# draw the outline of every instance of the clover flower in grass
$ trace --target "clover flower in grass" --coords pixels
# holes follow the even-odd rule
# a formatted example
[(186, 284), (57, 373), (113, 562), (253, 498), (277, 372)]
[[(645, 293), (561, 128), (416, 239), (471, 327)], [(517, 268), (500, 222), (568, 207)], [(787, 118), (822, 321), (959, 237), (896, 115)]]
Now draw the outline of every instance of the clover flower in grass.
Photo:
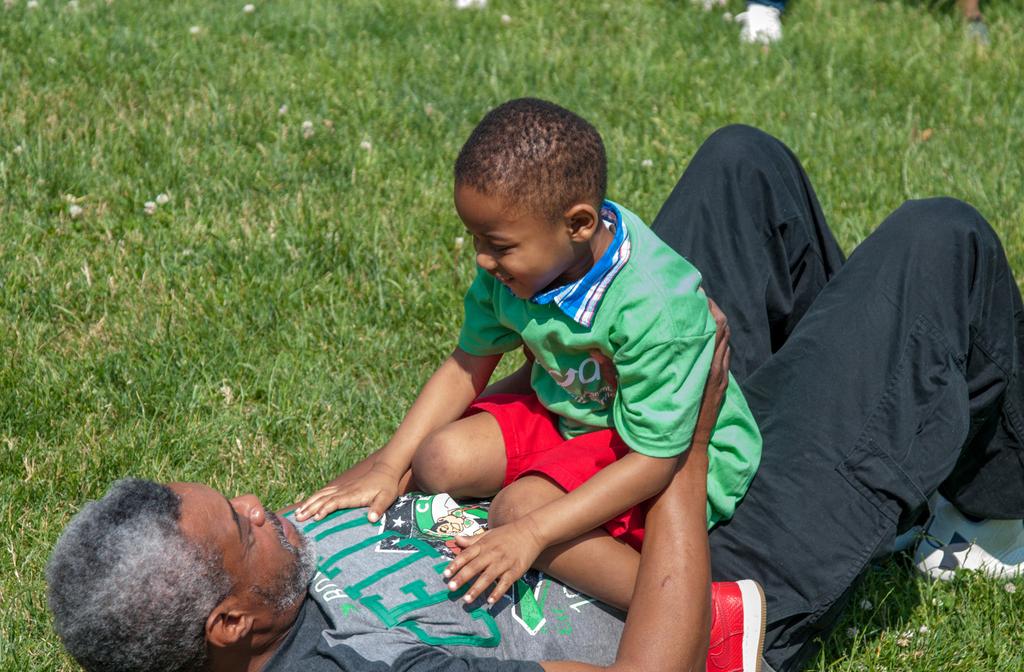
[(9, 9), (13, 8), (14, 4), (15, 4), (15, 0), (3, 0), (3, 2), (5, 10), (9, 10)]
[(919, 633), (923, 635), (928, 634), (930, 630), (928, 626), (926, 625), (921, 625), (918, 630)]
[(68, 210), (69, 216), (73, 219), (77, 219), (83, 215), (84, 211), (82, 207), (74, 203), (69, 205)]
[(367, 139), (365, 139), (360, 142), (360, 148), (367, 152), (371, 152), (373, 148), (372, 143)]
[(454, 239), (454, 247), (456, 251), (460, 251), (464, 245), (464, 237), (459, 236)]
[(1004, 586), (1004, 591), (1010, 594), (1014, 594), (1017, 589), (1015, 583), (1006, 583)]
[(30, 10), (38, 9), (39, 5), (39, 4), (38, 0), (28, 0), (26, 3), (26, 8)]
[(170, 196), (166, 193), (161, 193), (156, 196), (155, 200), (158, 205), (163, 205), (167, 204), (170, 200)]
[(197, 25), (194, 25), (189, 28), (189, 33), (192, 35), (197, 35), (201, 32), (201, 28)]
[(156, 213), (157, 208), (157, 204), (152, 201), (145, 201), (143, 209), (144, 213), (148, 216), (151, 216)]
[(245, 4), (243, 7), (242, 11), (247, 14), (254, 13), (256, 8), (255, 5), (250, 3), (251, 4)]
[(641, 166), (644, 168), (650, 168), (654, 165), (652, 160), (650, 159), (645, 159), (641, 161)]
[(12, 151), (16, 155), (21, 155), (24, 151), (24, 145), (20, 144), (14, 147)]
[(454, 5), (456, 9), (461, 9), (476, 8), (481, 9), (487, 7), (487, 0), (454, 0)]
[(78, 0), (69, 0), (66, 7), (69, 11), (77, 11), (79, 8), (79, 4)]
[(304, 120), (301, 125), (303, 137), (307, 139), (311, 138), (315, 134), (314, 125), (311, 120)]
[(288, 108), (287, 104), (282, 104), (278, 109), (278, 114), (279, 116), (283, 116), (288, 113)]
[(510, 15), (506, 14), (502, 14), (500, 18), (500, 22), (504, 25), (509, 25), (512, 23), (512, 19)]

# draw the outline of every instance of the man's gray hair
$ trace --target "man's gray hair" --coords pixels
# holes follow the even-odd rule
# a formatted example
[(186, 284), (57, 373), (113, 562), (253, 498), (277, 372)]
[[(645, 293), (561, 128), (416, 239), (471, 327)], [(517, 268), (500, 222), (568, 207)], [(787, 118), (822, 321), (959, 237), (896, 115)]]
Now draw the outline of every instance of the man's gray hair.
[(88, 502), (67, 526), (55, 547), (47, 567), (48, 600), (58, 634), (70, 654), (88, 671), (137, 672), (150, 670), (185, 671), (200, 670), (206, 660), (205, 621), (213, 609), (228, 593), (232, 585), (219, 557), (186, 538), (179, 528), (180, 498), (167, 486), (140, 479), (126, 479), (115, 482), (101, 500)]

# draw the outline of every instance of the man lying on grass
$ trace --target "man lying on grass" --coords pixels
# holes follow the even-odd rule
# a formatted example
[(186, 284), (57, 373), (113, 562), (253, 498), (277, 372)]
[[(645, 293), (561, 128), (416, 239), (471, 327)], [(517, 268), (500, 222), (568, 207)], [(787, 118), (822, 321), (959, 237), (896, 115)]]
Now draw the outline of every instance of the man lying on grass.
[[(765, 588), (767, 608), (764, 659), (777, 672), (800, 670), (834, 624), (858, 576), (931, 507), (935, 515), (914, 561), (921, 570), (942, 579), (965, 567), (1003, 578), (1024, 571), (1024, 305), (998, 236), (975, 208), (947, 197), (908, 202), (895, 211), (845, 260), (829, 229), (806, 173), (791, 150), (775, 138), (750, 127), (731, 126), (715, 132), (698, 151), (652, 225), (653, 231), (705, 273), (705, 288), (730, 318), (731, 366), (760, 428), (765, 448), (756, 477), (731, 518), (707, 531), (705, 434), (694, 442), (684, 466), (650, 514), (639, 570), (632, 549), (615, 560), (594, 554), (588, 561), (609, 566), (608, 581), (637, 582), (616, 663), (638, 669), (689, 669), (702, 662), (707, 620), (708, 547), (714, 580), (754, 579)], [(49, 574), (55, 620), (72, 653), (98, 670), (151, 669), (133, 661), (153, 648), (157, 669), (186, 669), (209, 652), (211, 664), (256, 667), (277, 648), (317, 660), (363, 641), (348, 665), (373, 670), (359, 651), (403, 669), (434, 665), (448, 652), (444, 668), (488, 669), (508, 664), (463, 656), (474, 641), (433, 626), (452, 622), (450, 616), (430, 617), (426, 611), (459, 606), (438, 575), (450, 564), (446, 555), (420, 561), (429, 546), (393, 541), (393, 559), (351, 541), (323, 547), (323, 575), (312, 584), (338, 619), (306, 636), (295, 615), (326, 612), (293, 605), (277, 611), (267, 604), (291, 604), (278, 585), (301, 585), (289, 559), (270, 574), (263, 559), (288, 555), (283, 544), (272, 545), (262, 510), (250, 499), (229, 503), (189, 486), (163, 494), (165, 515), (136, 519), (129, 501), (114, 499), (106, 509), (87, 506), (57, 547)], [(563, 588), (529, 579), (489, 609), (467, 608), (468, 637), (502, 637), (502, 645), (485, 650), (512, 658), (580, 657), (592, 663), (611, 659), (605, 625), (616, 624), (576, 601), (547, 608)], [(306, 523), (317, 546), (366, 525), (364, 509)], [(430, 570), (399, 583), (397, 600), (369, 592), (401, 569), (403, 560)], [(442, 533), (474, 528), (471, 511), (446, 509), (429, 528)], [(177, 554), (140, 536), (149, 530), (194, 544)], [(211, 544), (194, 536), (220, 528), (224, 559)], [(378, 559), (377, 569), (346, 565), (360, 554)], [(145, 574), (141, 553), (170, 569)], [(365, 461), (340, 479), (358, 478), (372, 465)], [(154, 612), (174, 640), (153, 631)], [(298, 534), (282, 526), (287, 543), (298, 548)], [(220, 511), (195, 506), (195, 493)], [(517, 626), (537, 635), (519, 640)], [(749, 641), (761, 627), (741, 630)], [(112, 525), (128, 532), (103, 534)], [(200, 578), (211, 588), (196, 592)]]
[[(491, 606), (481, 600), (468, 605), (448, 590), (441, 572), (453, 555), (447, 532), (467, 529), (487, 515), (483, 506), (456, 508), (436, 496), (404, 495), (376, 524), (368, 522), (365, 509), (344, 510), (298, 528), (287, 518), (265, 511), (256, 497), (248, 495), (229, 500), (206, 485), (125, 480), (115, 483), (103, 499), (87, 504), (66, 528), (48, 566), (49, 599), (57, 631), (69, 652), (88, 670), (110, 672), (210, 670), (318, 671), (357, 670), (588, 670), (604, 664), (615, 670), (704, 670), (710, 628), (714, 645), (708, 667), (717, 670), (755, 670), (759, 659), (762, 613), (756, 585), (714, 585), (710, 604), (705, 524), (681, 513), (703, 503), (707, 473), (706, 436), (724, 388), (724, 339), (719, 349), (695, 445), (649, 512), (647, 539), (628, 618), (533, 571), (522, 577), (508, 596)], [(696, 559), (684, 566), (679, 557)]]

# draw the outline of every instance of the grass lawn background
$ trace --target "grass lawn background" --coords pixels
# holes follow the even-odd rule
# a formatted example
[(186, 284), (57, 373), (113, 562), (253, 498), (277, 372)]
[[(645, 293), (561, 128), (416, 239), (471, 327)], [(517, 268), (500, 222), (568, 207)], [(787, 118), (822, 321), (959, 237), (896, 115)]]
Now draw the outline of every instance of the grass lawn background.
[[(385, 441), (427, 376), (454, 344), (474, 261), (451, 203), (451, 165), (462, 141), (486, 110), (513, 96), (549, 97), (587, 116), (603, 134), (609, 154), (609, 195), (650, 220), (703, 138), (723, 123), (758, 125), (786, 141), (803, 160), (842, 247), (849, 252), (903, 199), (948, 193), (973, 202), (1002, 236), (1011, 264), (1024, 277), (1022, 170), (1024, 115), (1024, 6), (1018, 2), (985, 3), (994, 47), (975, 50), (950, 3), (864, 0), (793, 0), (783, 43), (768, 50), (738, 44), (738, 27), (683, 0), (596, 2), (492, 1), (486, 10), (455, 11), (447, 0), (257, 2), (251, 14), (238, 2), (80, 0), (77, 5), (41, 0), (34, 9), (17, 0), (0, 8), (0, 605), (0, 670), (74, 670), (51, 631), (42, 569), (61, 528), (85, 499), (100, 497), (112, 480), (127, 475), (206, 482), (230, 494), (256, 492), (275, 508), (311, 491)], [(870, 572), (842, 623), (809, 670), (1024, 670), (1024, 585), (968, 578), (932, 586), (896, 560)], [(170, 197), (149, 216), (143, 206), (162, 192)]]

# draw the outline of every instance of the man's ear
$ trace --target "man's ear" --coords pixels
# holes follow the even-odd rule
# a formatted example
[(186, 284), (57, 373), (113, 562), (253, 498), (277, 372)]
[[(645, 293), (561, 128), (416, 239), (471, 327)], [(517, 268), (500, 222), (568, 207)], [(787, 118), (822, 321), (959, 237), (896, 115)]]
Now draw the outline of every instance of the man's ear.
[(571, 239), (575, 242), (586, 242), (593, 236), (600, 222), (599, 214), (590, 204), (578, 203), (567, 209), (563, 214), (563, 218), (566, 224)]
[(253, 623), (253, 615), (241, 607), (232, 597), (228, 596), (212, 610), (206, 621), (205, 628), (206, 638), (209, 645), (219, 648), (230, 648), (247, 638), (252, 631)]

